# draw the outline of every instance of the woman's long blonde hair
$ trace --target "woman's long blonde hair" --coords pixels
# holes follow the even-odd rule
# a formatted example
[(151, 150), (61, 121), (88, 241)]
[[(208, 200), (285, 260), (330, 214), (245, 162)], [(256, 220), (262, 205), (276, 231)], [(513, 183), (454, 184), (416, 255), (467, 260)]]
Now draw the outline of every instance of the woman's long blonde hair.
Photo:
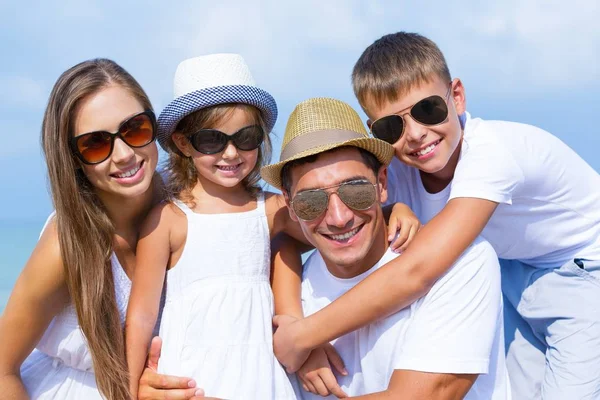
[(118, 85), (129, 91), (145, 109), (151, 109), (151, 103), (142, 88), (131, 75), (113, 61), (105, 59), (95, 59), (83, 62), (64, 72), (57, 81), (50, 95), (42, 126), (41, 139), (48, 170), (53, 204), (56, 211), (56, 221), (62, 259), (70, 298), (75, 307), (80, 326), (86, 338), (92, 356), (97, 386), (104, 397), (118, 400), (130, 398), (129, 393), (127, 366), (125, 356), (123, 331), (117, 307), (111, 262), (114, 228), (103, 204), (95, 193), (69, 146), (69, 140), (73, 135), (74, 123), (81, 100), (95, 94), (110, 85)]

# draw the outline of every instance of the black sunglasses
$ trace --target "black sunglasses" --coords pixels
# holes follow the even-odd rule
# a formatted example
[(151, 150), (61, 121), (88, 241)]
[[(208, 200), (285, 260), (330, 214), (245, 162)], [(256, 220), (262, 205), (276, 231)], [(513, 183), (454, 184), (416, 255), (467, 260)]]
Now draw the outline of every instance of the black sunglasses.
[(392, 114), (378, 119), (371, 124), (371, 133), (377, 138), (392, 144), (396, 143), (403, 135), (405, 127), (404, 116), (408, 114), (417, 122), (423, 125), (430, 126), (439, 125), (446, 121), (448, 114), (447, 100), (451, 90), (451, 85), (446, 94), (445, 99), (438, 95), (434, 95), (423, 99), (411, 106), (409, 111), (403, 114)]
[(129, 118), (120, 125), (116, 133), (112, 133), (105, 131), (95, 131), (72, 137), (70, 140), (70, 145), (73, 152), (83, 163), (91, 165), (100, 163), (109, 158), (113, 151), (114, 147), (114, 142), (117, 137), (131, 147), (136, 148), (144, 147), (154, 141), (156, 136), (156, 121), (154, 113), (150, 110), (146, 110)]
[(258, 148), (262, 143), (264, 139), (264, 131), (262, 127), (258, 125), (252, 125), (243, 128), (231, 135), (228, 135), (218, 130), (212, 129), (202, 129), (188, 136), (189, 141), (196, 151), (207, 155), (221, 153), (225, 148), (230, 140), (237, 149), (244, 151), (250, 151)]
[[(290, 203), (295, 214), (301, 219), (305, 221), (310, 221), (315, 219), (322, 215), (328, 207), (329, 198), (332, 192), (336, 193), (345, 205), (354, 210), (361, 211), (366, 210), (373, 206), (377, 199), (377, 194), (376, 187), (378, 186), (365, 179), (359, 179), (345, 182), (328, 187), (301, 191), (296, 194)], [(333, 192), (326, 189), (338, 188)]]

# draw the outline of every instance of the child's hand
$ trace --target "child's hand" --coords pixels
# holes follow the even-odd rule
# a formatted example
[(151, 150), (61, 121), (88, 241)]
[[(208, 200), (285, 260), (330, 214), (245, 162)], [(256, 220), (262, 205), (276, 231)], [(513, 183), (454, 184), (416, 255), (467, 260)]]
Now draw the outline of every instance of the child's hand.
[(273, 319), (273, 324), (276, 328), (273, 337), (273, 346), (274, 352), (278, 360), (286, 369), (288, 373), (296, 372), (304, 363), (307, 359), (311, 351), (310, 347), (305, 348), (301, 346), (302, 330), (302, 321), (304, 321), (288, 315), (276, 315)]
[[(407, 205), (402, 203), (395, 203), (392, 209), (388, 225), (388, 241), (393, 241), (390, 246), (393, 251), (397, 253), (403, 252), (408, 246), (421, 227), (421, 224), (417, 217)], [(394, 238), (399, 230), (398, 236), (394, 239)]]
[(337, 382), (332, 370), (331, 365), (342, 375), (348, 375), (343, 362), (336, 350), (331, 344), (328, 343), (313, 350), (306, 361), (298, 371), (297, 375), (305, 391), (325, 397), (332, 394), (339, 398), (345, 398), (348, 396), (343, 391)]

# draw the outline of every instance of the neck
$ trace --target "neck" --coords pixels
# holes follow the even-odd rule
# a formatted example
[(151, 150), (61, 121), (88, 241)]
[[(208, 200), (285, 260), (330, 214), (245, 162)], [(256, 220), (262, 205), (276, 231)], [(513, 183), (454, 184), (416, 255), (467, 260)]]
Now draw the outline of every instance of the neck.
[(115, 228), (115, 234), (123, 238), (130, 243), (136, 243), (138, 235), (142, 222), (154, 204), (158, 202), (160, 198), (161, 186), (160, 178), (156, 174), (151, 184), (146, 192), (139, 196), (131, 198), (127, 198), (111, 196), (102, 193), (98, 193), (101, 200), (107, 211), (109, 217), (113, 223)]
[(191, 192), (194, 199), (200, 206), (207, 201), (214, 205), (216, 199), (219, 205), (227, 206), (242, 207), (248, 204), (252, 197), (242, 183), (238, 183), (235, 187), (225, 187), (206, 179), (200, 177)]
[(447, 187), (453, 179), (460, 155), (463, 139), (461, 135), (459, 143), (447, 162), (446, 166), (436, 173), (430, 174), (419, 171), (423, 185), (427, 192), (432, 193), (438, 193)]

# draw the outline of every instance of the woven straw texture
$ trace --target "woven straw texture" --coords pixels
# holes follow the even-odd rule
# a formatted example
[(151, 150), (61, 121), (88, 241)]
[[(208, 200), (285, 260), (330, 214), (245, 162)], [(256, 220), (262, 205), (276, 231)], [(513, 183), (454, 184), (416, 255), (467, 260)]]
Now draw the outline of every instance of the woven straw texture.
[[(297, 105), (289, 118), (282, 144), (281, 154), (290, 153), (285, 149), (293, 141), (295, 151), (279, 161), (278, 163), (265, 166), (261, 170), (261, 175), (264, 180), (274, 187), (281, 189), (281, 170), (286, 163), (298, 159), (330, 150), (341, 146), (352, 146), (362, 148), (372, 153), (386, 166), (390, 163), (394, 153), (394, 149), (390, 144), (369, 136), (358, 114), (347, 104), (339, 100), (328, 98), (312, 98)], [(304, 149), (302, 145), (302, 138), (316, 135), (321, 135), (317, 145), (313, 145), (315, 141), (307, 140)], [(355, 138), (348, 140), (339, 140), (339, 132), (354, 134)]]

